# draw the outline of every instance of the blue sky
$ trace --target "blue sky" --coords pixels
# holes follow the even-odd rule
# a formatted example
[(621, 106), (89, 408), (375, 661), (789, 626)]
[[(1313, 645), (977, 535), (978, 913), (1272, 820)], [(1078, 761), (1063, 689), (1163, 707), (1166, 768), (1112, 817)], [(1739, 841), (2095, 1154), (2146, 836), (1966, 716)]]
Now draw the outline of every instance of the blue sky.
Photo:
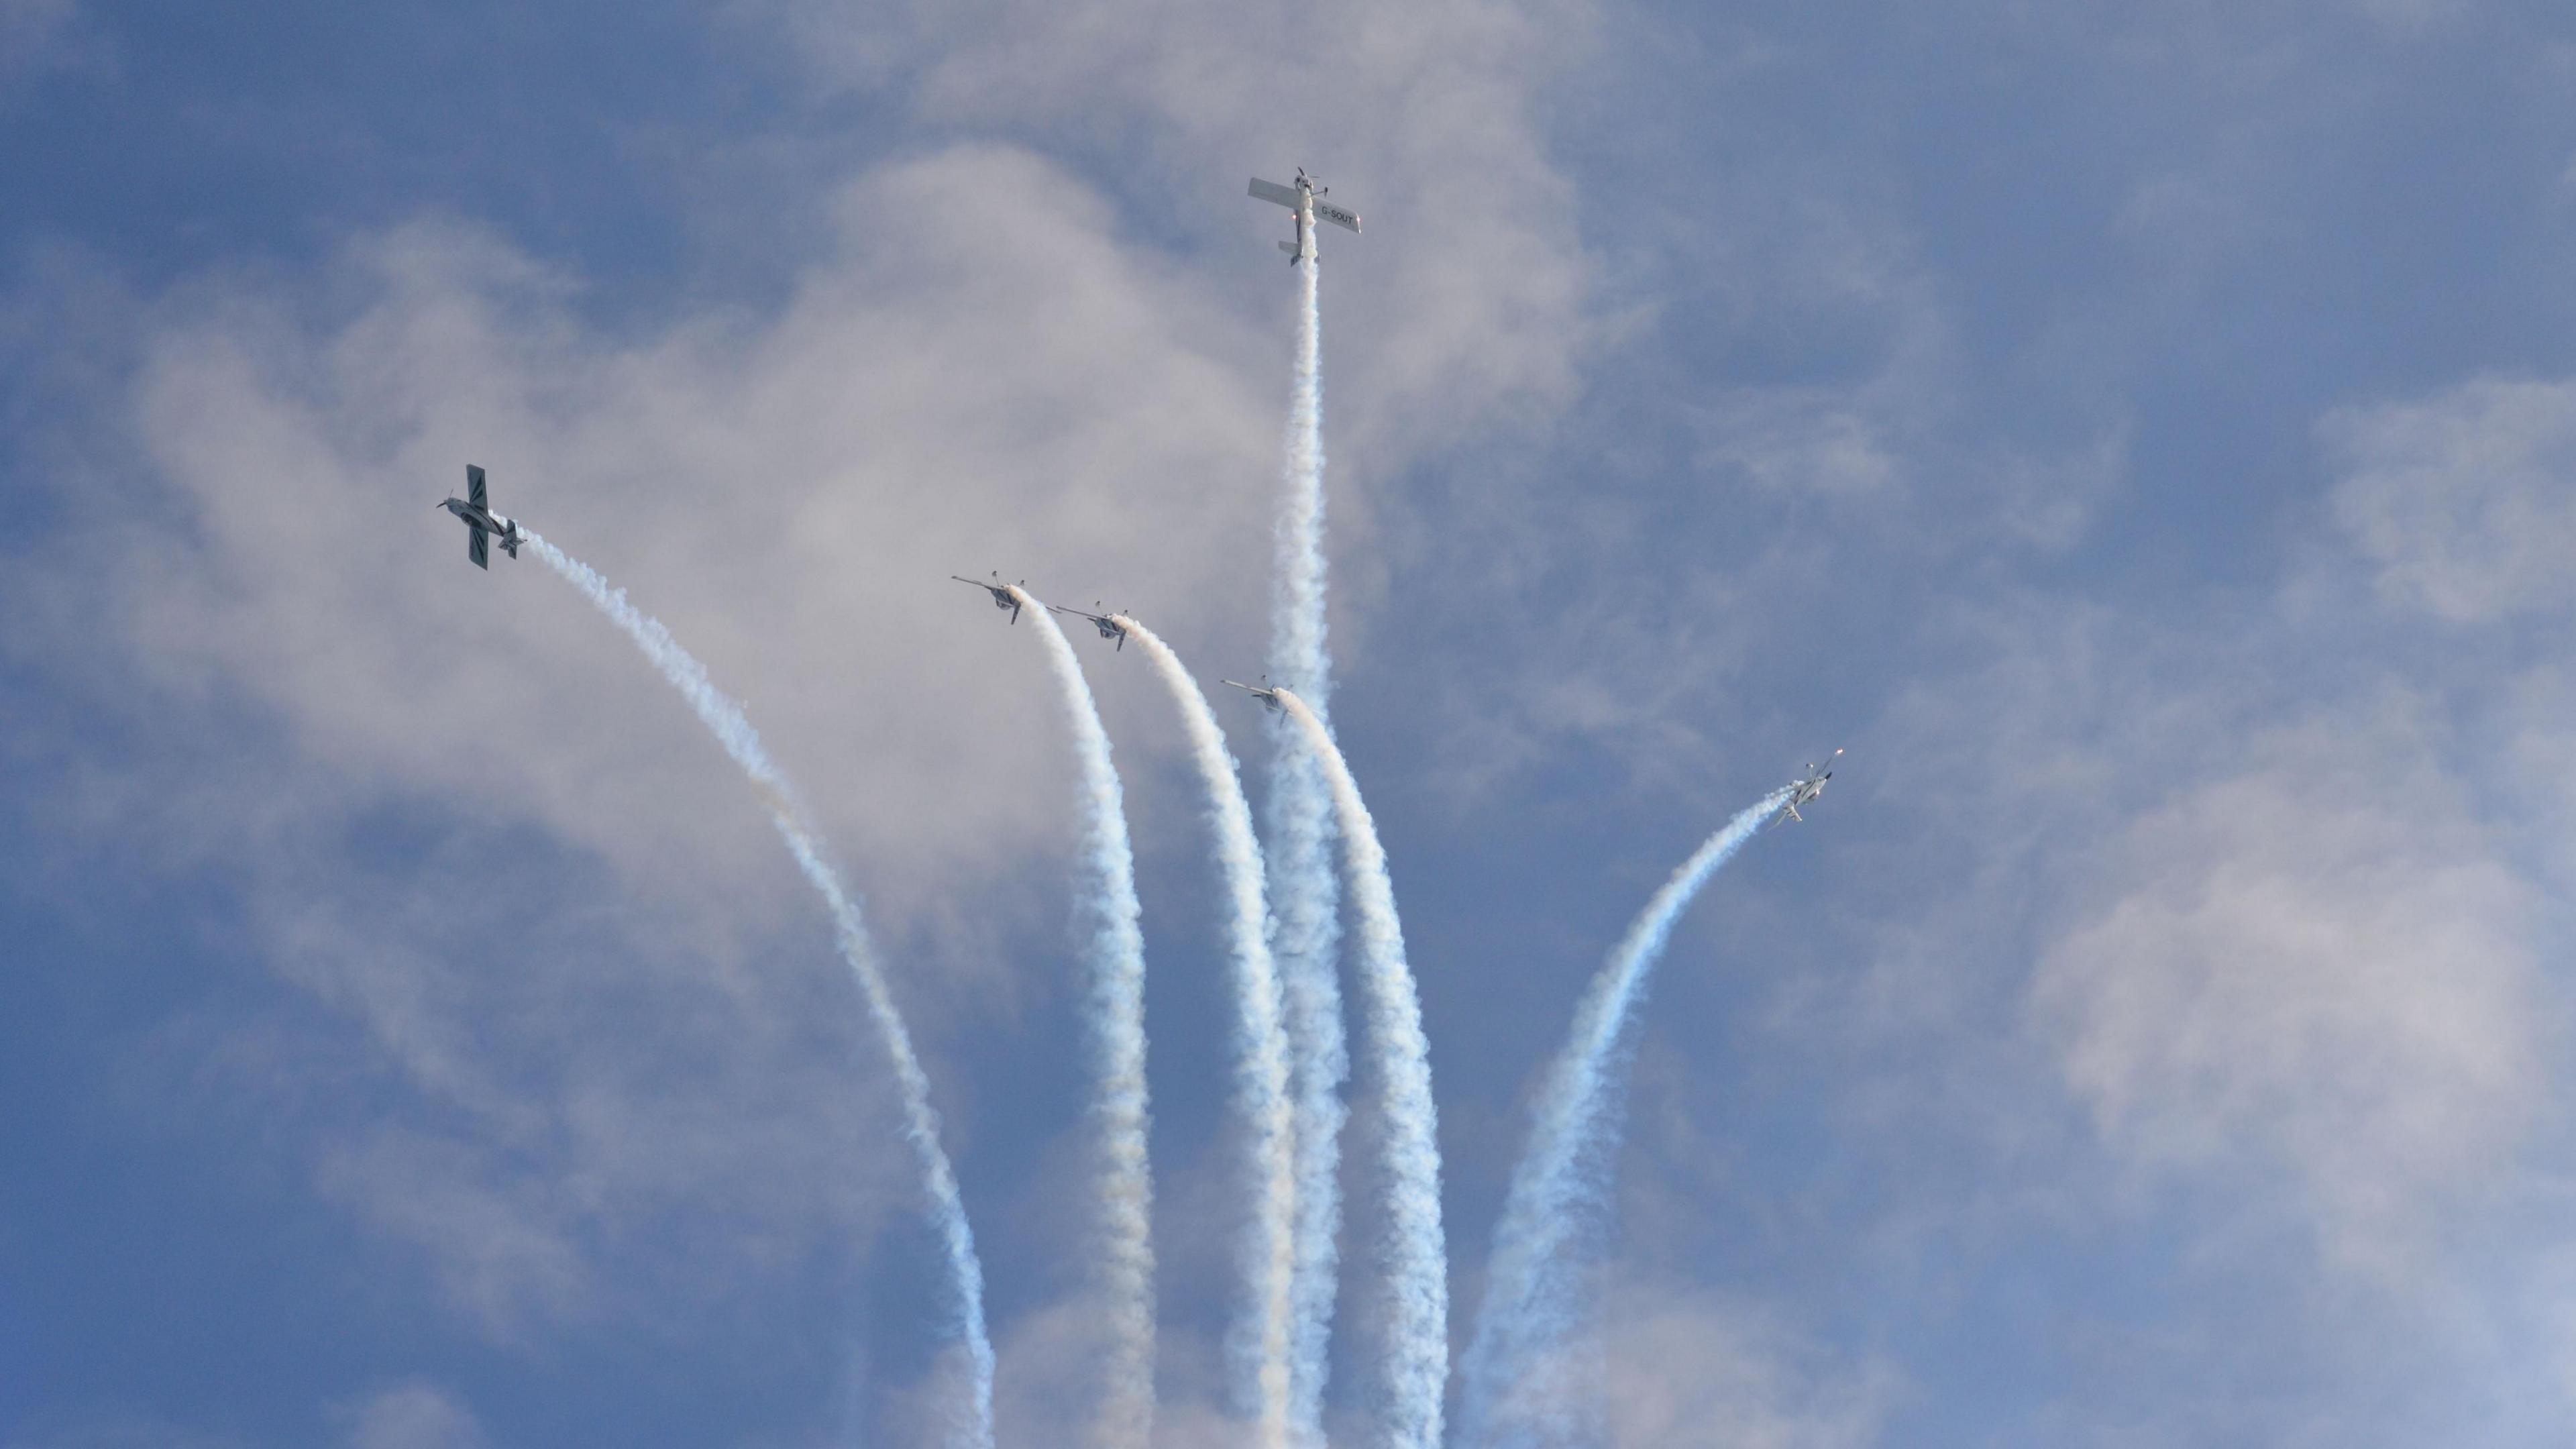
[[(746, 705), (862, 889), (928, 1063), (991, 1276), (1006, 1444), (1048, 1437), (1089, 1401), (1070, 763), (1035, 644), (944, 578), (998, 568), (1051, 598), (1134, 609), (1209, 678), (1259, 669), (1294, 294), (1242, 177), (1307, 164), (1368, 219), (1324, 273), (1338, 732), (1385, 834), (1430, 1030), (1462, 1326), (1538, 1068), (1625, 920), (1705, 832), (1834, 744), (1851, 754), (1808, 826), (1762, 836), (1684, 922), (1646, 1017), (1608, 1266), (1613, 1445), (2544, 1445), (2576, 1429), (2576, 1143), (2567, 1055), (2576, 872), (2576, 487), (2576, 16), (2542, 4), (2366, 0), (1668, 8), (1611, 3), (477, 5), (413, 13), (0, 0), (0, 471), (14, 522), (0, 573), (0, 1447), (932, 1443), (939, 1292), (884, 1077), (815, 908), (723, 755), (607, 625), (530, 563), (473, 573), (432, 504), (480, 461), (497, 501), (634, 591)], [(1231, 1443), (1219, 1371), (1235, 1222), (1216, 891), (1178, 731), (1140, 660), (1085, 650), (1126, 778), (1145, 905), (1160, 1201), (1163, 1440)], [(1352, 1271), (1337, 1348), (1336, 1437), (1365, 1438), (1372, 1392), (1366, 1274)]]

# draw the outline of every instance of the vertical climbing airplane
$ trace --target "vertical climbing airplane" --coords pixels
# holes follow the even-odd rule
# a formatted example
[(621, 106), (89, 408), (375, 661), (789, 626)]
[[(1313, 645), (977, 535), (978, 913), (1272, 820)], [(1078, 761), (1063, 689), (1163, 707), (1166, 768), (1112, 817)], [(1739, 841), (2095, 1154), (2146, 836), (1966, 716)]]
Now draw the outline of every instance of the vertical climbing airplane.
[(1257, 178), (1251, 179), (1249, 195), (1290, 208), (1297, 216), (1296, 242), (1279, 242), (1280, 248), (1288, 253), (1292, 265), (1313, 256), (1312, 226), (1317, 219), (1328, 221), (1357, 233), (1362, 230), (1359, 215), (1321, 200), (1330, 188), (1320, 186), (1299, 167), (1293, 188)]

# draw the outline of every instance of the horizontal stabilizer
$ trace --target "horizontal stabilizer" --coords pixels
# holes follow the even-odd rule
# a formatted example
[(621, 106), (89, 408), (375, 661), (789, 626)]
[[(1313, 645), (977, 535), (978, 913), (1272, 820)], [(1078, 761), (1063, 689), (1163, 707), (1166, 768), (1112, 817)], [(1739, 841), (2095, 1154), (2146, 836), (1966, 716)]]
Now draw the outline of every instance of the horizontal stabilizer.
[(1278, 248), (1294, 257), (1298, 254), (1296, 244), (1284, 240), (1277, 243)]
[(1250, 183), (1249, 196), (1269, 201), (1292, 210), (1298, 209), (1300, 204), (1297, 192), (1292, 188), (1255, 178)]
[(1316, 218), (1344, 227), (1356, 233), (1361, 230), (1360, 218), (1355, 214), (1317, 199), (1313, 205)]

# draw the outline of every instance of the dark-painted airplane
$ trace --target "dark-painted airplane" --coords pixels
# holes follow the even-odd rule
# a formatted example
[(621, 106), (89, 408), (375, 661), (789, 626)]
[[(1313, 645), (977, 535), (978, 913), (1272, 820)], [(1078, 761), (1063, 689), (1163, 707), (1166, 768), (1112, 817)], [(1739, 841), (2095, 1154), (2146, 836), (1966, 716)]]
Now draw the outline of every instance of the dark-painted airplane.
[(1228, 679), (1220, 680), (1222, 684), (1245, 690), (1270, 710), (1281, 711), (1285, 708), (1280, 698), (1281, 686), (1269, 686), (1265, 675), (1258, 686)]
[(1833, 764), (1843, 752), (1839, 747), (1823, 764), (1810, 763), (1804, 776), (1792, 782), (1790, 797), (1783, 803), (1781, 815), (1774, 818), (1774, 825), (1785, 819), (1803, 822), (1803, 817), (1798, 813), (1797, 806), (1813, 802), (1820, 797), (1833, 775)]
[[(1128, 629), (1122, 621), (1123, 615), (1100, 613), (1096, 614), (1056, 605), (1048, 605), (1053, 611), (1085, 619), (1093, 624), (1102, 638), (1116, 640), (1118, 649), (1123, 651), (1123, 646), (1128, 634)], [(1100, 601), (1095, 601), (1095, 608), (1102, 608)]]
[(438, 506), (456, 515), (469, 529), (469, 558), (477, 566), (488, 570), (489, 536), (497, 534), (504, 552), (515, 559), (524, 536), (515, 520), (492, 513), (489, 509), (485, 471), (481, 466), (467, 465), (468, 497), (462, 500), (451, 497)]
[(993, 571), (991, 583), (958, 576), (952, 578), (986, 590), (991, 594), (996, 607), (1011, 612), (1011, 623), (1016, 624), (1021, 608), (1020, 599), (1013, 593), (1013, 586), (1001, 584), (997, 571)]
[(1319, 185), (1299, 167), (1293, 188), (1253, 177), (1250, 183), (1249, 195), (1290, 208), (1297, 216), (1297, 234), (1294, 243), (1283, 241), (1278, 244), (1293, 265), (1314, 255), (1312, 229), (1315, 220), (1328, 221), (1357, 233), (1362, 230), (1359, 215), (1320, 200), (1330, 189)]

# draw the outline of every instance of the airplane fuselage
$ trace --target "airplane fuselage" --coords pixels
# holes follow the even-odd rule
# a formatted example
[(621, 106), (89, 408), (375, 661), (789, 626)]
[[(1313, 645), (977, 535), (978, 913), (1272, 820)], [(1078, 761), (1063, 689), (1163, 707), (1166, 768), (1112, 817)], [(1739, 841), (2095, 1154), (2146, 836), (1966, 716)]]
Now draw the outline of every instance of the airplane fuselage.
[(1225, 678), (1221, 683), (1244, 690), (1270, 711), (1284, 711), (1285, 707), (1280, 697), (1283, 686), (1257, 686)]
[(515, 534), (517, 527), (514, 520), (493, 513), (486, 507), (451, 497), (442, 504), (446, 509), (470, 525), (498, 534)]
[(504, 552), (515, 559), (523, 535), (514, 519), (491, 512), (487, 506), (461, 499), (450, 497), (441, 505), (475, 531), (495, 536)]

